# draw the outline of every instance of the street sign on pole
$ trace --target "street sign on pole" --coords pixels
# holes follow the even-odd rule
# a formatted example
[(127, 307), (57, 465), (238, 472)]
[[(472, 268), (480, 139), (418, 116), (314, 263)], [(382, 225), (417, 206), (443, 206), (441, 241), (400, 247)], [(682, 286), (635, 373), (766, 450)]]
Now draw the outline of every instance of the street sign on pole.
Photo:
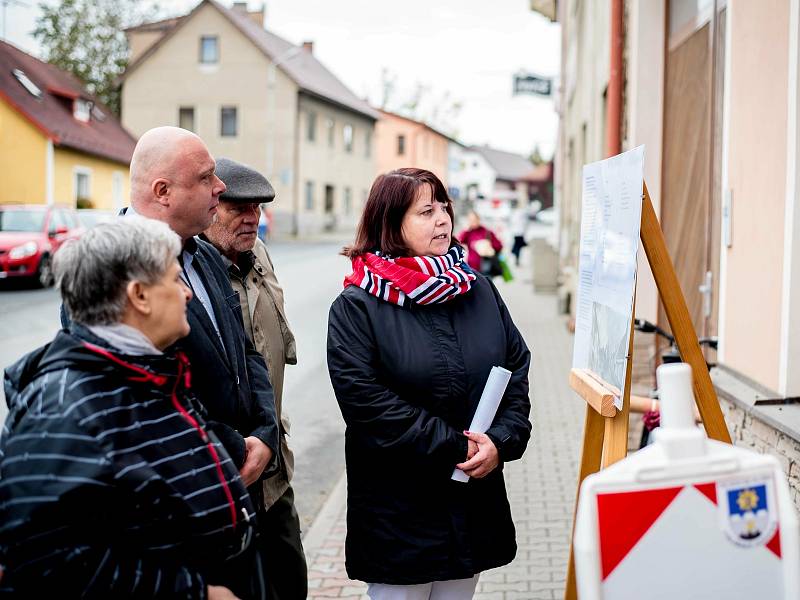
[(514, 75), (514, 82), (513, 95), (525, 94), (549, 97), (552, 95), (552, 79), (529, 73), (518, 73)]

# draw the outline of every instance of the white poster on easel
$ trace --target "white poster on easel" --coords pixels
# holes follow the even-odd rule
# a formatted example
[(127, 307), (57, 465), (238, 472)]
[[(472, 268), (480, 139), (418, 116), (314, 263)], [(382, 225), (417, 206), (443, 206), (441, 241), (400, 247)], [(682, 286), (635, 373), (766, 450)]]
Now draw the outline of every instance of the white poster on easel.
[(573, 358), (573, 368), (590, 369), (607, 383), (622, 391), (624, 384), (634, 298), (642, 203), (644, 164), (644, 145), (605, 160), (585, 165), (583, 172), (581, 231), (579, 265), (579, 273)]

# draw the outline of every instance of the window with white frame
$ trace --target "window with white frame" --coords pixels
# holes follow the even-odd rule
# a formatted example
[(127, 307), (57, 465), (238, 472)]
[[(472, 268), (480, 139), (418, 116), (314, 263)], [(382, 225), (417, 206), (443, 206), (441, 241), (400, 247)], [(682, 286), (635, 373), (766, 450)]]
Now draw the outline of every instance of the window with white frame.
[(345, 152), (351, 153), (353, 149), (353, 126), (349, 124), (345, 124), (343, 128), (343, 140)]
[(237, 108), (230, 106), (222, 106), (220, 113), (220, 135), (223, 137), (233, 137), (237, 136), (238, 126), (237, 120), (238, 122)]
[(317, 114), (312, 111), (308, 111), (307, 116), (307, 128), (306, 135), (307, 141), (314, 142), (316, 138), (316, 132)]
[(219, 51), (218, 36), (201, 36), (200, 41), (200, 55), (199, 59), (201, 64), (216, 64), (219, 60)]
[(346, 215), (350, 215), (352, 210), (352, 191), (350, 187), (345, 187), (344, 192), (344, 211)]
[(331, 118), (326, 119), (326, 124), (328, 143), (329, 147), (332, 148), (335, 146), (335, 121)]
[(91, 101), (81, 98), (76, 98), (73, 102), (73, 115), (75, 119), (84, 123), (88, 123), (91, 118), (91, 111), (93, 104)]
[(189, 107), (183, 106), (179, 107), (178, 126), (183, 129), (194, 132), (195, 130), (195, 111), (194, 107)]
[(311, 181), (306, 181), (305, 186), (305, 206), (307, 211), (314, 211), (314, 183)]
[(123, 206), (123, 198), (124, 174), (119, 171), (114, 171), (112, 175), (112, 201), (114, 210), (119, 211)]
[(89, 169), (82, 167), (76, 167), (74, 170), (74, 182), (73, 186), (74, 198), (75, 205), (84, 204), (90, 200), (91, 194), (91, 172)]

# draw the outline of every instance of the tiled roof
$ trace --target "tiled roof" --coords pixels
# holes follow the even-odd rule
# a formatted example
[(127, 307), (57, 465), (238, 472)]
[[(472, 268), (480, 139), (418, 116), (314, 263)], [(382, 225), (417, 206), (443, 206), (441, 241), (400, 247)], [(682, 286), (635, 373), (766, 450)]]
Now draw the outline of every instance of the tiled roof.
[(552, 180), (553, 170), (553, 161), (548, 162), (533, 166), (533, 167), (523, 179), (528, 182), (535, 183), (540, 183)]
[(378, 109), (378, 113), (391, 117), (400, 119), (414, 123), (421, 126), (453, 143), (463, 147), (467, 147), (465, 145), (453, 137), (431, 126), (424, 122), (396, 113), (383, 109)]
[[(10, 44), (0, 41), (0, 96), (51, 139), (56, 146), (68, 147), (85, 153), (113, 160), (120, 163), (129, 164), (136, 141), (122, 126), (110, 110), (89, 94), (73, 76), (27, 54)], [(71, 99), (80, 97), (92, 101), (95, 105), (90, 121), (86, 123), (74, 119)], [(15, 69), (21, 70), (42, 92), (41, 98), (35, 97), (24, 87), (13, 73)], [(96, 115), (99, 109), (104, 118), (98, 119)]]
[(499, 179), (514, 181), (523, 180), (530, 174), (533, 169), (533, 164), (524, 156), (517, 154), (499, 150), (485, 146), (471, 146), (470, 149), (475, 151), (482, 155), (490, 165), (496, 172)]
[[(366, 101), (358, 97), (337, 78), (311, 53), (264, 29), (246, 14), (226, 7), (215, 0), (203, 0), (189, 15), (175, 20), (163, 37), (146, 51), (130, 66), (122, 78), (125, 78), (145, 61), (204, 4), (211, 4), (236, 27), (271, 61), (276, 63), (299, 87), (305, 93), (375, 120), (381, 117)], [(153, 29), (163, 29), (166, 21), (158, 23)], [(146, 24), (139, 27), (145, 28)]]

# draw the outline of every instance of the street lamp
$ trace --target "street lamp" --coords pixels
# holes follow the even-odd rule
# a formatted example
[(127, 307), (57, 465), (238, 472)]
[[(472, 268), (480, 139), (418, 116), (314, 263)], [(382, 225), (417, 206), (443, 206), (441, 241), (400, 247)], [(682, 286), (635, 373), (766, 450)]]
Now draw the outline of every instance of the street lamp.
[[(280, 65), (293, 58), (304, 49), (299, 46), (293, 46), (277, 56), (270, 63), (268, 69), (268, 81), (269, 113), (273, 124), (267, 138), (267, 171), (269, 172), (271, 181), (276, 182), (275, 157), (275, 138), (277, 134), (276, 95), (276, 77), (277, 69)], [(297, 237), (299, 229), (299, 213), (298, 191), (294, 189), (293, 198), (292, 234)], [(292, 172), (293, 188), (297, 187), (297, 179), (295, 175), (298, 165), (293, 163)], [(299, 156), (295, 148), (295, 159)], [(299, 144), (299, 137), (295, 143)]]

